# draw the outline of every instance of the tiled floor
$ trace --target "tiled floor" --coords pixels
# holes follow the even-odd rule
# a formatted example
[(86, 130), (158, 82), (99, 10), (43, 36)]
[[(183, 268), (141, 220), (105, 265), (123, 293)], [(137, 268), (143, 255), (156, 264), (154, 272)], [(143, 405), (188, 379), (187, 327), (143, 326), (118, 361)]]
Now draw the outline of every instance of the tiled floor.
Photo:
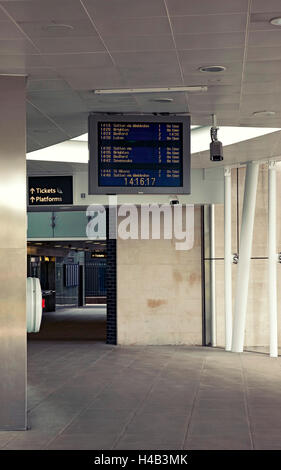
[(218, 349), (179, 346), (116, 347), (93, 341), (35, 341), (29, 343), (28, 380), (29, 384), (28, 407), (28, 418), (30, 430), (25, 432), (0, 432), (0, 445), (1, 449), (149, 449), (281, 449), (281, 359), (273, 359), (259, 353), (231, 354)]

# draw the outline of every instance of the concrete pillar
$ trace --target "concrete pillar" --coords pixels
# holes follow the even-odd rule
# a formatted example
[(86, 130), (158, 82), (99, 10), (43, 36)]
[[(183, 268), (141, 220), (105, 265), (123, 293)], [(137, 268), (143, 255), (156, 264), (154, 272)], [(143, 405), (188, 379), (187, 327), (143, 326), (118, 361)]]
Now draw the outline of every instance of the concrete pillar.
[(243, 209), (242, 216), (240, 240), (240, 249), (236, 285), (234, 319), (233, 325), (232, 348), (232, 352), (243, 352), (246, 318), (246, 313), (247, 307), (250, 266), (254, 221), (259, 165), (257, 162), (249, 162), (247, 165), (244, 192)]
[(224, 178), (224, 275), (225, 319), (225, 347), (226, 351), (231, 351), (232, 339), (232, 250), (231, 223), (231, 169), (225, 167)]
[(25, 76), (0, 76), (0, 101), (1, 105), (0, 118), (0, 212), (1, 216), (0, 231), (0, 362), (0, 430), (26, 430), (26, 263), (26, 137)]
[(217, 340), (216, 339), (216, 288), (215, 265), (215, 209), (215, 205), (211, 203), (210, 208), (210, 266), (210, 299), (211, 321), (211, 346), (216, 347)]
[(277, 261), (276, 238), (276, 162), (270, 162), (268, 169), (268, 285), (269, 307), (270, 344), (270, 357), (278, 357), (278, 341), (277, 318)]

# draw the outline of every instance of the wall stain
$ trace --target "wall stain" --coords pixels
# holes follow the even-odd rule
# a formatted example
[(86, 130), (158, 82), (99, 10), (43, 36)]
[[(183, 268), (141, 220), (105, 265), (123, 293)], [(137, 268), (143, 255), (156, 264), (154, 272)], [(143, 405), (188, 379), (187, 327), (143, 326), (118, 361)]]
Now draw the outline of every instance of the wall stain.
[(177, 271), (173, 271), (173, 277), (176, 282), (180, 282), (184, 279), (183, 278), (181, 273)]
[(200, 282), (200, 275), (199, 275), (194, 272), (195, 273), (190, 274), (188, 281), (189, 279), (189, 285), (192, 286), (197, 283)]
[(167, 303), (167, 301), (166, 300), (158, 299), (148, 299), (147, 301), (147, 305), (151, 308), (155, 308), (159, 307), (159, 306)]

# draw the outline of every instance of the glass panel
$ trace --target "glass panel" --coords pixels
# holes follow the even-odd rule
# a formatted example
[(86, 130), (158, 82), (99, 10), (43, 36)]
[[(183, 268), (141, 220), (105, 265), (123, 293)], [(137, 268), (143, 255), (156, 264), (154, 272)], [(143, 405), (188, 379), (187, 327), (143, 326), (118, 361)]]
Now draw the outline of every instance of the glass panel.
[(52, 218), (52, 213), (50, 212), (39, 213), (35, 212), (29, 212), (28, 215), (28, 227), (27, 238), (49, 238), (53, 237)]

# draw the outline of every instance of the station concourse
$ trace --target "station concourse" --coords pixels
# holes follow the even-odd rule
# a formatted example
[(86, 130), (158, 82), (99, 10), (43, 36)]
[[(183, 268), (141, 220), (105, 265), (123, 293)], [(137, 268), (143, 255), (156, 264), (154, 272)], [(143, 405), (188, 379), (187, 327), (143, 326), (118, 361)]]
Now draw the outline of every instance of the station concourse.
[[(161, 450), (226, 449), (281, 449), (281, 366), (279, 354), (281, 341), (279, 294), (280, 280), (281, 163), (280, 70), (281, 5), (275, 0), (230, 0), (226, 2), (201, 0), (47, 0), (0, 1), (0, 281), (0, 450), (157, 449)], [(35, 277), (40, 288), (40, 331), (27, 327), (30, 311), (26, 280)]]

